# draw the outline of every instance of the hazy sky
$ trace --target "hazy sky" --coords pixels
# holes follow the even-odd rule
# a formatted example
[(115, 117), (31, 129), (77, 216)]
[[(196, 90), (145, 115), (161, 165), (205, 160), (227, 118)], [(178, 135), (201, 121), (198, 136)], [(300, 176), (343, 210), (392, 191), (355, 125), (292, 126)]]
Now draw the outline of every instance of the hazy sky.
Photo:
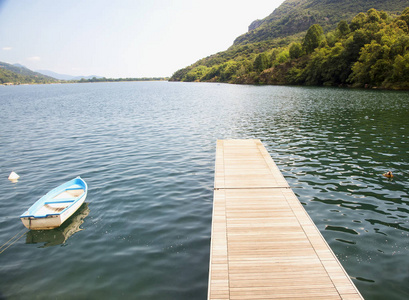
[(0, 61), (11, 63), (19, 63), (33, 70), (50, 70), (61, 74), (78, 75), (96, 75), (108, 77), (139, 77), (170, 76), (179, 69), (189, 65), (202, 58), (227, 49), (233, 42), (236, 37), (246, 32), (250, 23), (256, 19), (262, 19), (274, 11), (284, 0), (254, 0), (250, 1), (234, 0), (59, 0), (0, 0)]

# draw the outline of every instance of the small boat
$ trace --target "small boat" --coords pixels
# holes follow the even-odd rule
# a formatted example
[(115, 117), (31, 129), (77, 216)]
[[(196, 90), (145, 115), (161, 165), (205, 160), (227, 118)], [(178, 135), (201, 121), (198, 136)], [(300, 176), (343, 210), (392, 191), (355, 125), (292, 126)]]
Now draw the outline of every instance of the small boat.
[(57, 228), (73, 214), (83, 203), (87, 195), (88, 188), (86, 183), (82, 178), (78, 177), (53, 189), (34, 203), (27, 211), (23, 213), (20, 217), (25, 227), (34, 230), (45, 230)]

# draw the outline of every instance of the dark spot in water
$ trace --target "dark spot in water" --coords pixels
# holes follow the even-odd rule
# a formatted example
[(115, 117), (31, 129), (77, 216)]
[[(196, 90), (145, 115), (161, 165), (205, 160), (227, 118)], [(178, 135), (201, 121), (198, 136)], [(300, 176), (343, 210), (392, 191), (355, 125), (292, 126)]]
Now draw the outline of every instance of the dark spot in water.
[(355, 277), (355, 279), (360, 281), (372, 283), (375, 283), (375, 281), (370, 279), (368, 279), (361, 277)]
[(350, 229), (345, 227), (337, 226), (333, 226), (329, 225), (325, 227), (325, 230), (328, 230), (342, 232), (356, 235), (360, 234), (358, 232), (352, 229)]
[(350, 241), (342, 239), (335, 239), (338, 241), (349, 244), (355, 245), (356, 243), (357, 242), (351, 241)]

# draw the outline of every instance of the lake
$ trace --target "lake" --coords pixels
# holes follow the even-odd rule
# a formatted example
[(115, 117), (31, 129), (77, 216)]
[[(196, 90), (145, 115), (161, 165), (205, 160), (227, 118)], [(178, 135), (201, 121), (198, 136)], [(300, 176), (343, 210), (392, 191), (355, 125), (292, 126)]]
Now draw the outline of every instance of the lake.
[[(128, 82), (113, 83), (16, 86), (0, 87), (0, 189), (0, 299), (206, 299), (211, 229), (215, 151), (217, 139), (244, 138), (260, 139), (356, 285), (366, 299), (409, 299), (409, 93), (405, 92), (304, 87), (254, 86), (201, 83)], [(49, 231), (27, 231), (18, 218), (30, 205), (51, 189), (76, 176), (80, 176), (88, 182), (89, 190), (85, 205), (60, 228)], [(12, 170), (22, 176), (16, 184), (6, 179)], [(390, 170), (396, 175), (391, 181), (381, 175)]]

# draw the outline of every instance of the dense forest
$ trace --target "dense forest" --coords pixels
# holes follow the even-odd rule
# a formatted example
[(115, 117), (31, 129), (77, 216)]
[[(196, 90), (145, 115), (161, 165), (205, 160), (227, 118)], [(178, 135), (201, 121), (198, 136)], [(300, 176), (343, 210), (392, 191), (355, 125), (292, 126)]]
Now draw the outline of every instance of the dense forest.
[[(203, 59), (188, 67), (174, 73), (171, 80), (178, 81), (198, 81), (221, 82), (253, 84), (280, 84), (373, 87), (395, 89), (409, 89), (409, 8), (404, 9), (401, 13), (393, 14), (371, 8), (366, 12), (359, 13), (348, 22), (344, 20), (339, 21), (332, 30), (327, 31), (319, 24), (312, 24), (307, 31), (289, 36), (274, 37), (261, 41), (252, 42), (252, 40), (241, 38), (228, 50)], [(253, 31), (257, 31), (263, 24), (252, 24)], [(304, 1), (287, 1), (285, 3), (295, 2), (299, 3)]]

